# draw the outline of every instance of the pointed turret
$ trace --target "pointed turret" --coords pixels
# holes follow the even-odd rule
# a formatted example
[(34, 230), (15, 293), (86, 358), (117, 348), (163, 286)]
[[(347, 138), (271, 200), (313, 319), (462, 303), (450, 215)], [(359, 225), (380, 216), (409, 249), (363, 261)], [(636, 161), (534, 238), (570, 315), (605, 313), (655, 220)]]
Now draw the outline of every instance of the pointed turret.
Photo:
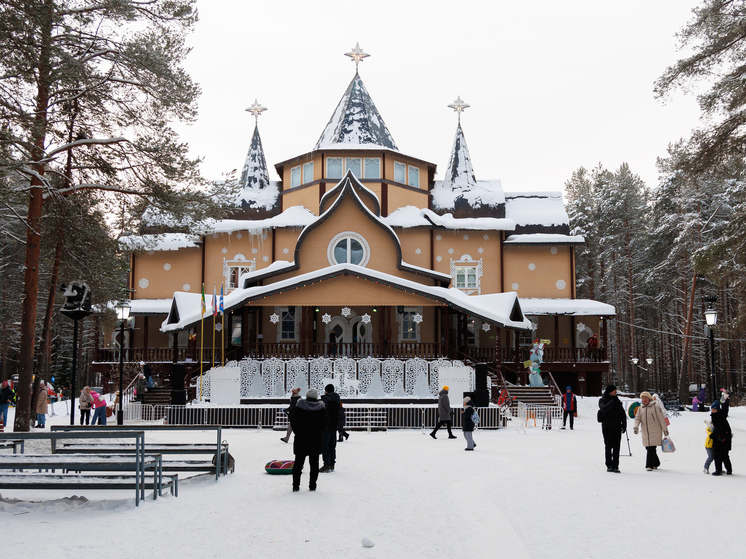
[(362, 81), (357, 71), (360, 60), (370, 55), (364, 53), (357, 44), (350, 53), (346, 53), (356, 64), (356, 74), (348, 87), (314, 149), (342, 148), (358, 145), (378, 146), (397, 151), (399, 150)]
[(279, 190), (276, 184), (270, 182), (269, 175), (258, 127), (258, 116), (267, 109), (263, 107), (255, 100), (254, 104), (247, 109), (255, 118), (255, 126), (249, 150), (246, 157), (239, 181), (240, 190), (237, 201), (243, 208), (268, 210), (276, 206), (279, 198)]
[(470, 191), (475, 187), (477, 182), (475, 177), (469, 152), (460, 122), (459, 121), (454, 141), (449, 164), (445, 172), (443, 183), (443, 188), (453, 191), (454, 193)]

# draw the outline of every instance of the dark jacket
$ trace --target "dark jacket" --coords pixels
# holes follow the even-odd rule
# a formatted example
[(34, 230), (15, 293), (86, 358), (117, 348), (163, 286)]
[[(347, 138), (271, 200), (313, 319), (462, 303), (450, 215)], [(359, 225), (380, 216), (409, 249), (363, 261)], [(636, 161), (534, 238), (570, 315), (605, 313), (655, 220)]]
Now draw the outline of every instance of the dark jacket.
[(337, 429), (340, 430), (344, 428), (346, 421), (346, 413), (344, 407), (340, 405), (338, 416)]
[(295, 435), (294, 442), (294, 453), (297, 455), (305, 455), (320, 454), (322, 450), (322, 437), (328, 426), (328, 418), (324, 403), (317, 400), (304, 400), (300, 399), (290, 414), (290, 424)]
[(462, 412), (462, 431), (469, 432), (474, 431), (475, 425), (472, 419), (472, 415), (474, 411), (473, 403), (466, 403)]
[(326, 393), (320, 398), (326, 407), (327, 415), (328, 429), (332, 430), (336, 430), (338, 424), (340, 404), (341, 400), (339, 395), (334, 392)]
[(710, 436), (713, 442), (713, 446), (712, 447), (714, 451), (730, 451), (731, 449), (732, 431), (726, 416), (721, 414), (722, 412), (711, 413), (713, 425), (713, 430)]
[(290, 398), (290, 400), (289, 407), (284, 410), (286, 414), (290, 414), (297, 404), (297, 403), (300, 399), (300, 394), (293, 394)]
[(438, 408), (438, 416), (439, 420), (444, 421), (451, 421), (451, 413), (452, 411), (449, 399), (449, 393), (446, 389), (441, 389), (439, 393)]
[(619, 429), (623, 432), (626, 432), (627, 422), (627, 417), (622, 404), (618, 397), (605, 394), (599, 399), (599, 408), (603, 414), (602, 421), (602, 429)]
[(0, 405), (7, 405), (12, 403), (13, 398), (14, 394), (12, 389), (8, 385), (0, 390)]

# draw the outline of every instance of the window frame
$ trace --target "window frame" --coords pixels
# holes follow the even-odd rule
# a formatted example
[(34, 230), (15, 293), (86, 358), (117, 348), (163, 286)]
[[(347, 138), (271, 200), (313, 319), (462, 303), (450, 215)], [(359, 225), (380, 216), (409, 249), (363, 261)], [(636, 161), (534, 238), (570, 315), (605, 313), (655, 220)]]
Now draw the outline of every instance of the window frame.
[[(394, 178), (393, 176), (394, 181), (403, 184), (407, 184), (407, 166), (405, 163), (394, 161)], [(399, 169), (402, 174), (402, 180), (399, 180), (397, 170)]]
[(290, 168), (290, 187), (292, 188), (300, 186), (302, 183), (302, 176), (301, 165)]
[[(326, 172), (327, 178), (334, 179), (339, 179), (343, 178), (344, 174), (344, 158), (340, 157), (326, 157)], [(329, 169), (329, 165), (330, 161), (332, 161), (339, 164), (339, 176), (332, 176)]]
[[(359, 243), (363, 250), (363, 257), (359, 263), (354, 265), (365, 267), (368, 263), (370, 258), (370, 246), (363, 236), (353, 231), (345, 231), (334, 236), (330, 241), (327, 248), (327, 257), (330, 265), (347, 264), (353, 264), (349, 260), (349, 256), (351, 252), (349, 246), (350, 241), (354, 240)], [(337, 246), (342, 240), (347, 240), (348, 244), (347, 251), (347, 262), (338, 262), (334, 253)]]
[[(302, 168), (302, 174), (301, 178), (302, 182), (301, 184), (306, 184), (314, 181), (314, 161), (303, 163)], [(310, 177), (307, 175), (310, 169)]]
[[(407, 182), (406, 184), (409, 186), (419, 188), (420, 186), (420, 171), (419, 167), (408, 165)], [(414, 184), (412, 179), (413, 171), (416, 176), (416, 184)]]

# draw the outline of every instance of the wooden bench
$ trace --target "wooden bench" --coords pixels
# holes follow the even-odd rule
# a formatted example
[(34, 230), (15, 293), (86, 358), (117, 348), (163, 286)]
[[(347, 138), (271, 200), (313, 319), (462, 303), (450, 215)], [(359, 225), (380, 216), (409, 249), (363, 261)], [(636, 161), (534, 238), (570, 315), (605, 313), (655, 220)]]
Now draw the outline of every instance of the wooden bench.
[[(162, 493), (163, 489), (170, 489), (172, 495), (178, 496), (178, 474), (164, 475), (159, 481), (157, 476), (147, 477), (140, 481), (136, 475), (111, 475), (68, 473), (24, 472), (20, 473), (0, 473), (0, 487), (4, 489), (42, 489), (75, 490), (84, 489), (107, 490), (135, 490), (136, 496), (142, 489), (153, 490), (153, 498)], [(136, 499), (137, 506), (140, 500)]]
[(8, 449), (13, 448), (13, 454), (17, 454), (18, 452), (23, 453), (24, 447), (24, 441), (20, 439), (7, 439), (3, 440), (0, 440), (0, 449)]
[[(0, 455), (0, 468), (16, 470), (27, 469), (38, 470), (38, 473), (26, 472), (18, 472), (6, 480), (8, 484), (7, 488), (23, 486), (33, 490), (35, 482), (40, 482), (39, 490), (47, 486), (48, 480), (43, 483), (37, 476), (43, 470), (68, 469), (91, 469), (95, 467), (100, 470), (111, 471), (118, 469), (126, 471), (134, 471), (132, 487), (135, 491), (136, 506), (145, 496), (146, 481), (145, 476), (146, 467), (153, 470), (153, 488), (159, 487), (163, 482), (161, 457), (153, 455), (146, 457), (144, 450), (144, 435), (142, 431), (122, 430), (115, 433), (96, 433), (89, 431), (69, 432), (27, 432), (0, 434), (0, 442), (15, 439), (23, 441), (32, 440), (48, 440), (53, 447), (59, 439), (99, 439), (104, 438), (135, 439), (131, 445), (132, 451), (116, 460), (101, 456), (94, 457), (99, 463), (91, 465), (93, 457), (87, 456), (62, 457), (51, 455), (30, 455), (24, 454)], [(56, 483), (56, 488), (63, 488), (65, 480), (61, 478)], [(102, 484), (104, 477), (98, 476), (97, 484)], [(74, 488), (82, 487), (79, 481), (75, 483)], [(91, 484), (88, 488), (95, 488)]]
[[(222, 426), (218, 425), (138, 425), (136, 429), (150, 432), (167, 433), (176, 433), (186, 431), (215, 431), (215, 443), (145, 443), (145, 449), (149, 454), (188, 455), (212, 455), (212, 459), (204, 461), (176, 460), (163, 460), (163, 471), (200, 472), (214, 473), (217, 480), (221, 474), (225, 475), (230, 471), (235, 472), (235, 464), (231, 463), (228, 443), (222, 441)], [(57, 439), (53, 446), (53, 453), (75, 453), (79, 452), (92, 453), (128, 453), (134, 451), (130, 443), (94, 444), (67, 443)], [(98, 432), (115, 433), (133, 428), (128, 426), (113, 425), (80, 427), (76, 426), (52, 426), (51, 430), (56, 433)]]

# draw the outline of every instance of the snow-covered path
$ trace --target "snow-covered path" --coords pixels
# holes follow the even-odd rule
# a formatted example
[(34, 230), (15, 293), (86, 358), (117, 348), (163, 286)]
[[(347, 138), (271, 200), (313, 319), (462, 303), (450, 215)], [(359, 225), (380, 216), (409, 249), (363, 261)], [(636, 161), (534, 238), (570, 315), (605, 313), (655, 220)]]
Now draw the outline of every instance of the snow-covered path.
[[(339, 443), (336, 472), (320, 475), (318, 492), (308, 492), (306, 476), (300, 493), (292, 493), (290, 476), (268, 476), (262, 466), (271, 459), (292, 459), (292, 446), (281, 443), (279, 432), (235, 429), (223, 431), (236, 461), (236, 473), (217, 481), (206, 478), (181, 481), (178, 498), (167, 497), (136, 506), (129, 492), (90, 492), (86, 501), (57, 498), (45, 492), (3, 492), (0, 509), (3, 533), (13, 535), (9, 551), (19, 551), (32, 541), (35, 550), (46, 558), (104, 554), (108, 557), (152, 555), (171, 557), (267, 557), (292, 553), (307, 558), (349, 557), (360, 558), (499, 556), (543, 558), (556, 557), (623, 558), (644, 550), (659, 558), (697, 557), (714, 534), (738, 534), (746, 515), (741, 497), (746, 490), (746, 408), (733, 408), (729, 419), (736, 435), (731, 455), (736, 475), (717, 478), (702, 474), (705, 414), (683, 413), (669, 427), (678, 452), (662, 456), (661, 470), (646, 472), (641, 440), (630, 433), (631, 458), (623, 438), (621, 474), (608, 474), (603, 463), (603, 444), (599, 425), (595, 422), (596, 398), (579, 399), (580, 411), (574, 431), (527, 429), (525, 434), (514, 429), (476, 432), (477, 451), (468, 453), (459, 430), (457, 440), (448, 440), (442, 430), (436, 442), (421, 431), (353, 432), (347, 442)], [(360, 541), (367, 536), (376, 546), (364, 549)], [(66, 422), (64, 417), (51, 418), (47, 424)]]

